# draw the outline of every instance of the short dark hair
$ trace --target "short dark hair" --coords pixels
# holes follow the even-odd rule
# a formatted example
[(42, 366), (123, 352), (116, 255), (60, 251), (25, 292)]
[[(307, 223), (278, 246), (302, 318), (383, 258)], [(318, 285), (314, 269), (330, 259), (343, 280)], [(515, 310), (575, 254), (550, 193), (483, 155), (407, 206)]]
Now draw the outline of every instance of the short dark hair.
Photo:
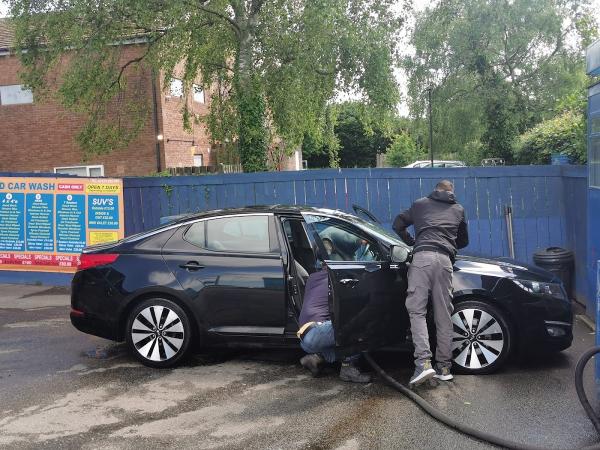
[(442, 180), (437, 183), (437, 184), (435, 188), (436, 190), (441, 191), (448, 191), (453, 192), (454, 190), (454, 186), (452, 182), (448, 180)]

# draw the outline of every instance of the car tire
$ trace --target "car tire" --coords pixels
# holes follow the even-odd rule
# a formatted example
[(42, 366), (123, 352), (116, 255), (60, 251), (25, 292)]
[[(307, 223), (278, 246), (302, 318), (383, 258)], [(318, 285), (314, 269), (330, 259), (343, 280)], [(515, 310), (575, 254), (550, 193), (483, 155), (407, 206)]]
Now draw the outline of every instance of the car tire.
[(125, 333), (128, 346), (137, 359), (147, 366), (157, 368), (165, 368), (174, 366), (182, 360), (188, 352), (192, 336), (192, 331), (188, 317), (184, 310), (173, 301), (161, 298), (154, 298), (144, 300), (133, 308), (128, 317)]
[(452, 344), (453, 356), (453, 370), (458, 373), (467, 374), (486, 374), (494, 372), (503, 366), (511, 352), (513, 343), (513, 334), (504, 313), (497, 308), (485, 302), (477, 300), (470, 300), (457, 303), (452, 314), (453, 328), (453, 340)]

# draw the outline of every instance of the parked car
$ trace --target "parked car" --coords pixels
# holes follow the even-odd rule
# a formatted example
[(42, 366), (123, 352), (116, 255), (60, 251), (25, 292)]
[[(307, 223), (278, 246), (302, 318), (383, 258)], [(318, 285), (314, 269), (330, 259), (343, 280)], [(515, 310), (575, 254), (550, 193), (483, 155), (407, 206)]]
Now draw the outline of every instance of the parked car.
[[(434, 160), (433, 165), (434, 168), (443, 168), (462, 167), (466, 167), (466, 163), (462, 161), (458, 161)], [(403, 167), (405, 168), (430, 168), (432, 167), (430, 159), (425, 161), (417, 161)]]
[(502, 158), (486, 158), (481, 161), (481, 165), (484, 166), (504, 166), (506, 161)]
[[(371, 348), (411, 349), (408, 315), (404, 306), (411, 249), (394, 234), (383, 228), (369, 211), (355, 206), (358, 216), (332, 210), (297, 206), (256, 206), (246, 208), (209, 211), (184, 217), (155, 229), (112, 243), (85, 248), (72, 283), (71, 322), (81, 331), (116, 341), (126, 341), (133, 354), (144, 364), (154, 367), (171, 367), (184, 357), (193, 343), (205, 346), (298, 347), (296, 334), (306, 278), (322, 264), (326, 264), (330, 274), (330, 292), (336, 343), (341, 355)], [(572, 339), (572, 316), (571, 305), (558, 278), (539, 268), (509, 261), (459, 256), (454, 265), (454, 365), (459, 372), (474, 374), (489, 373), (501, 367), (513, 351), (559, 351), (570, 346)]]

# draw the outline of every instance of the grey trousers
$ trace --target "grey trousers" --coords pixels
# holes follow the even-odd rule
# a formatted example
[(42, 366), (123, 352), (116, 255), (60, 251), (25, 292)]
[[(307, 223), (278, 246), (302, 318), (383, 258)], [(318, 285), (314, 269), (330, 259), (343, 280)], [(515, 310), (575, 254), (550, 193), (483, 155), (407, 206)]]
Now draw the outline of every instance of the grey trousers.
[(437, 340), (436, 361), (440, 367), (451, 367), (453, 328), (451, 316), (453, 310), (452, 299), (452, 264), (450, 258), (446, 255), (439, 253), (427, 251), (415, 253), (408, 272), (408, 286), (406, 306), (410, 318), (412, 337), (415, 348), (414, 356), (416, 364), (420, 364), (432, 358), (429, 342), (429, 337), (426, 320), (429, 293), (431, 292), (434, 319), (436, 327)]

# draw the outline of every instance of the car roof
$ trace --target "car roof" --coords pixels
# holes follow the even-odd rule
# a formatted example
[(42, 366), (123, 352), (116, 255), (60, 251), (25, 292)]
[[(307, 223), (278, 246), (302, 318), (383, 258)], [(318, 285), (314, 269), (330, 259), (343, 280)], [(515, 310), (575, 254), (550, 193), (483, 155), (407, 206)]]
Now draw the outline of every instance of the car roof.
[(193, 213), (179, 217), (169, 223), (171, 225), (204, 218), (219, 216), (260, 213), (289, 214), (314, 213), (319, 213), (332, 214), (342, 216), (347, 216), (352, 215), (342, 211), (315, 207), (304, 205), (288, 205), (276, 204), (274, 205), (254, 205), (242, 207), (232, 208), (217, 209)]

